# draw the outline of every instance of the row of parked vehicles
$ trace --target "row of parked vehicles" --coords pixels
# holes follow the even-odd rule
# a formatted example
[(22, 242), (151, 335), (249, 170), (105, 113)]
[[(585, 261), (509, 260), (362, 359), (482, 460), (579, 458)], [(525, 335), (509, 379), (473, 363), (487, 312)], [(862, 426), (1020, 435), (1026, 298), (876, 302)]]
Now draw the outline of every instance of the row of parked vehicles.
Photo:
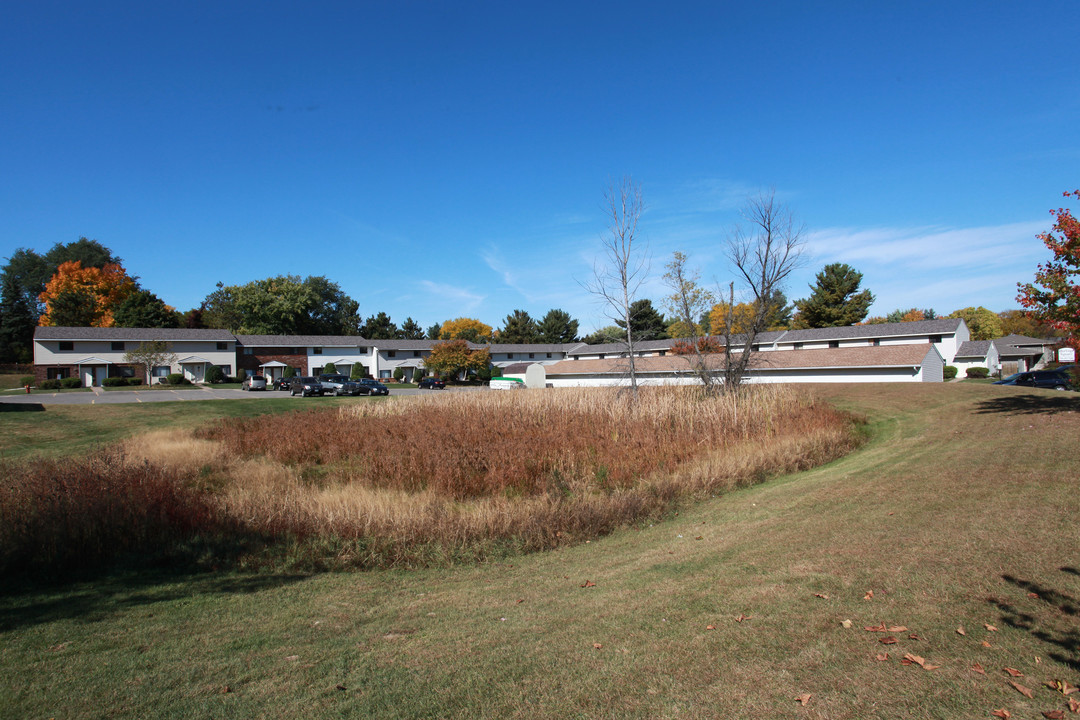
[[(275, 379), (271, 385), (274, 391), (289, 391), (292, 396), (299, 394), (303, 396), (320, 396), (324, 395), (349, 396), (369, 395), (374, 396), (389, 395), (388, 387), (371, 378), (354, 380), (343, 374), (322, 374), (317, 377), (305, 376)], [(242, 382), (241, 389), (250, 391), (255, 390), (268, 390), (267, 380), (262, 376), (255, 375), (247, 378)]]
[(1051, 389), (1058, 390), (1066, 390), (1070, 388), (1073, 378), (1071, 374), (1076, 372), (1077, 365), (1064, 365), (1053, 369), (1032, 371), (1016, 373), (995, 382), (994, 385), (1010, 385)]

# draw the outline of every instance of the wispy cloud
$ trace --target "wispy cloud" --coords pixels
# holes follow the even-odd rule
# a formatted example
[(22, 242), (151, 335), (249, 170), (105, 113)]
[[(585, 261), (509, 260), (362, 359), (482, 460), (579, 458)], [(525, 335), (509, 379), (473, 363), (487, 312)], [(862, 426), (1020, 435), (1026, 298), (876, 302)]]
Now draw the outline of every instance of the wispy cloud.
[(440, 305), (460, 308), (466, 311), (475, 310), (486, 299), (485, 295), (478, 294), (469, 289), (420, 279), (418, 285), (429, 294), (434, 296)]

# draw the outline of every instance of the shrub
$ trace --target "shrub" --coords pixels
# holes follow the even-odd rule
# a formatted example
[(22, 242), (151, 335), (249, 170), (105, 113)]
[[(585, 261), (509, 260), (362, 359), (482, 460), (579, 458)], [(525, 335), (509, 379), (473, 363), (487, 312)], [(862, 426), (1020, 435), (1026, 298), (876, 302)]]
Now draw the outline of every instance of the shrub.
[(950, 365), (945, 365), (943, 372), (943, 376), (945, 380), (950, 380), (956, 377), (958, 373), (958, 368)]
[(124, 386), (128, 384), (127, 379), (122, 377), (109, 377), (102, 380), (102, 385), (105, 387), (115, 387)]
[(402, 367), (397, 367), (393, 372), (393, 377), (398, 383), (402, 382), (404, 375), (404, 371)]
[(143, 380), (140, 378), (127, 378), (127, 385), (132, 386), (140, 386), (143, 384)]
[(35, 384), (33, 376), (24, 376), (20, 378), (19, 383), (20, 386), (26, 386), (30, 385), (31, 386)]
[(208, 383), (215, 384), (223, 383), (225, 380), (225, 374), (221, 367), (217, 366), (211, 366), (207, 372), (204, 380)]
[(356, 380), (366, 378), (366, 369), (363, 364), (359, 362), (355, 362), (351, 367), (350, 375), (350, 379)]
[(984, 367), (971, 367), (966, 370), (966, 378), (987, 378), (989, 374), (988, 368)]
[(60, 381), (60, 386), (65, 389), (73, 389), (82, 387), (82, 379), (74, 377), (68, 377), (70, 378), (65, 378)]
[(175, 385), (179, 385), (184, 384), (188, 382), (181, 373), (170, 373), (164, 380), (165, 384)]
[(338, 372), (336, 366), (333, 362), (328, 362), (324, 367), (322, 371), (323, 374), (337, 374)]
[(48, 390), (55, 390), (61, 388), (60, 380), (45, 380), (41, 382), (38, 386), (39, 389)]

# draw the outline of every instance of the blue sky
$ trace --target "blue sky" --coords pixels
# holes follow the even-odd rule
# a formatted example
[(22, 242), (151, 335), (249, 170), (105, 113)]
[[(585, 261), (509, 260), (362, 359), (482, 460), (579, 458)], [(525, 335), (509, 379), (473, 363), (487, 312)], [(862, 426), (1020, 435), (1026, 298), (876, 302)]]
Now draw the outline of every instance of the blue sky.
[(722, 249), (747, 195), (772, 188), (806, 225), (807, 263), (786, 289), (790, 299), (805, 297), (815, 272), (831, 261), (854, 265), (877, 298), (873, 314), (916, 305), (944, 313), (969, 305), (1012, 309), (1017, 281), (1027, 282), (1047, 253), (1035, 235), (1053, 224), (1048, 210), (1079, 185), (1080, 128), (1080, 3), (932, 2), (921, 3), (355, 2), (100, 3), (43, 1), (0, 5), (0, 256), (91, 236), (114, 250), (144, 285), (181, 310), (196, 306), (218, 283), (237, 284), (278, 274), (326, 275), (359, 301), (363, 316), (386, 310), (399, 323), (410, 315), (424, 326), (465, 314), (497, 327), (517, 307), (537, 317), (558, 306), (581, 320), (583, 334), (609, 322), (583, 287), (600, 253), (603, 191), (624, 174), (640, 183), (648, 207), (639, 228), (651, 254), (653, 273), (641, 294), (659, 301), (663, 268), (674, 250), (687, 252), (708, 283), (725, 286), (733, 278)]

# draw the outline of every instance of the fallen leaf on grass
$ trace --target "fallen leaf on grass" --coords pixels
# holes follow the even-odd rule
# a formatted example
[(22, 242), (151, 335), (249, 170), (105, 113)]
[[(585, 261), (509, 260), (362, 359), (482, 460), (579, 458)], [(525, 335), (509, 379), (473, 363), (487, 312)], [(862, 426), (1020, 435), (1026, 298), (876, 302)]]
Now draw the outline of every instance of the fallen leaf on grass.
[(894, 637), (889, 636), (878, 639), (881, 644), (895, 644), (899, 641)]
[(231, 687), (227, 685), (221, 688), (221, 693), (223, 694), (227, 694), (231, 692)]
[(1072, 713), (1076, 714), (1080, 714), (1080, 701), (1073, 698), (1069, 698), (1069, 709)]
[(707, 625), (706, 630), (714, 630), (716, 629), (715, 626), (710, 624), (711, 625)]
[(987, 648), (991, 647), (991, 645), (988, 641), (984, 640), (981, 643), (982, 646)]
[(593, 643), (593, 648), (599, 650), (603, 647), (601, 643)]
[(1012, 717), (1011, 712), (1005, 709), (998, 709), (991, 711), (990, 715), (994, 717), (1001, 718), (1004, 720), (1007, 720)]
[(1014, 668), (1008, 667), (1004, 667), (1003, 671), (1007, 673), (1013, 677), (1022, 677), (1024, 676), (1022, 672)]
[(874, 659), (879, 662), (883, 662), (889, 660), (889, 655), (887, 652), (883, 654), (877, 654)]
[(1062, 710), (1055, 710), (1051, 711), (1046, 711), (1042, 712), (1042, 715), (1049, 720), (1065, 720), (1065, 712)]
[(868, 626), (864, 627), (864, 630), (870, 632), (887, 632), (886, 624), (883, 622), (876, 626)]
[(286, 656), (285, 659), (287, 661), (295, 661), (299, 660), (299, 656), (297, 655)]
[(336, 689), (340, 691), (345, 691), (347, 688), (343, 684), (339, 684), (335, 686)]
[(846, 619), (840, 622), (843, 628), (850, 629), (852, 626), (852, 621), (848, 619)]
[(907, 652), (904, 656), (901, 662), (906, 665), (915, 664), (921, 667), (925, 670), (932, 670), (940, 668), (940, 665), (934, 665), (926, 662), (925, 658)]
[(966, 636), (966, 632), (962, 625), (956, 629), (956, 633), (962, 636)]
[(873, 590), (870, 590), (865, 593), (863, 600), (870, 600), (872, 599), (874, 595)]
[(888, 632), (895, 633), (905, 632), (909, 629), (905, 626), (892, 626), (888, 628)]
[(515, 602), (518, 604), (525, 602), (525, 600), (524, 598), (520, 598)]
[(1053, 690), (1055, 690), (1066, 696), (1070, 694), (1078, 692), (1078, 688), (1071, 685), (1066, 681), (1056, 679), (1045, 683), (1045, 685)]
[(997, 632), (998, 629), (994, 626), (989, 624), (984, 624), (985, 629), (991, 632)]
[(1033, 592), (1029, 592), (1027, 596), (1028, 598), (1033, 599), (1038, 599), (1039, 597), (1038, 593)]
[(815, 593), (815, 597), (822, 599), (829, 599), (829, 595), (828, 594), (820, 593)]
[(985, 675), (985, 670), (980, 663), (976, 662), (971, 666), (971, 670), (980, 674)]
[(1011, 680), (1007, 682), (1015, 689), (1023, 695), (1029, 698), (1029, 699), (1033, 699), (1033, 694), (1032, 690), (1014, 681)]
[(753, 616), (751, 616), (740, 614), (739, 616), (735, 618), (735, 621), (739, 623), (743, 622), (745, 620), (752, 619)]
[(802, 706), (806, 706), (813, 694), (808, 693), (804, 693), (795, 697), (795, 700)]
[(917, 634), (913, 633), (909, 635), (909, 639), (914, 640), (921, 640), (921, 639)]
[(586, 588), (593, 587), (597, 584), (589, 580), (586, 580), (586, 582), (580, 586), (583, 588)]
[(703, 540), (703, 536), (698, 536), (694, 539), (697, 540)]

